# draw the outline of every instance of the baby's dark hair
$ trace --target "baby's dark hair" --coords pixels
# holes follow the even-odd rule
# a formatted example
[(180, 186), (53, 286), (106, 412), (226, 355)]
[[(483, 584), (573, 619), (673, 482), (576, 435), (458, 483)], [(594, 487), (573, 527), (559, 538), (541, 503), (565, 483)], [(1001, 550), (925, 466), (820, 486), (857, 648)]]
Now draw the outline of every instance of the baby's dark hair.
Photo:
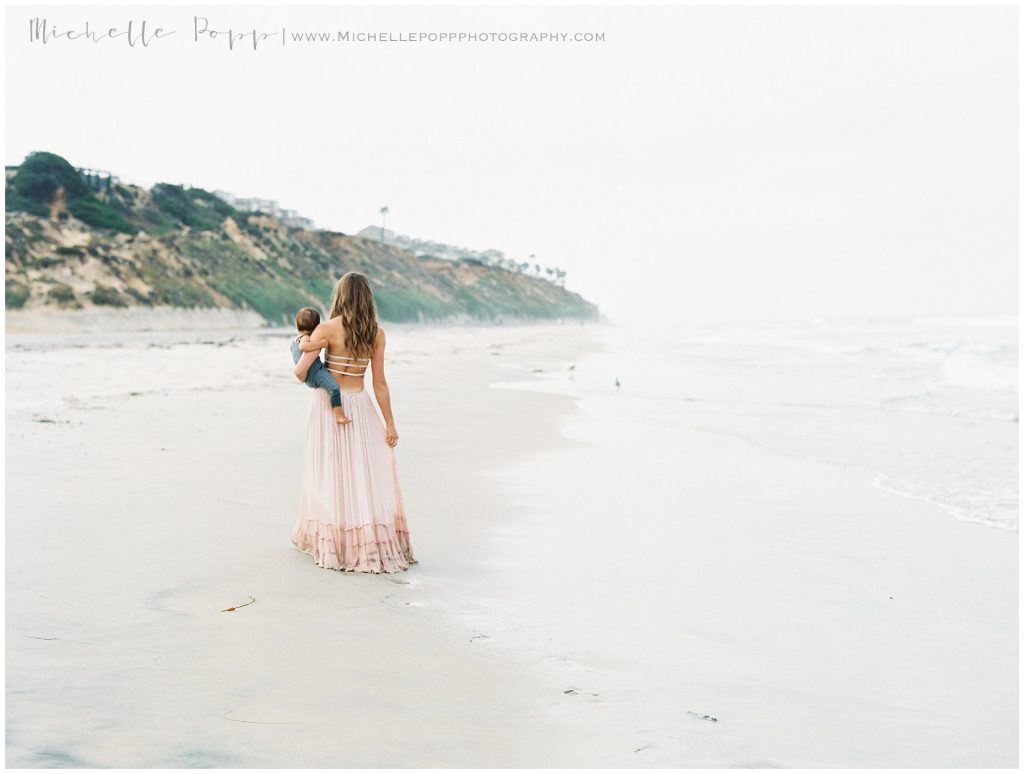
[(302, 333), (310, 333), (320, 324), (321, 320), (319, 312), (312, 308), (306, 307), (299, 310), (295, 318), (295, 322), (297, 330)]

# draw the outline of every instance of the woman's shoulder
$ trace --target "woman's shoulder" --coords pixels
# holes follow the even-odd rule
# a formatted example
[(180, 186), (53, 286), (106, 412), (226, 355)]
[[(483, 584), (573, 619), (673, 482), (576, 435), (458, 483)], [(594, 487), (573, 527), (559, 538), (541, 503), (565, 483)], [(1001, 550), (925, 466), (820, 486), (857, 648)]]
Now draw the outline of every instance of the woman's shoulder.
[(339, 316), (325, 320), (323, 320), (318, 327), (322, 335), (334, 335), (341, 330), (341, 320)]

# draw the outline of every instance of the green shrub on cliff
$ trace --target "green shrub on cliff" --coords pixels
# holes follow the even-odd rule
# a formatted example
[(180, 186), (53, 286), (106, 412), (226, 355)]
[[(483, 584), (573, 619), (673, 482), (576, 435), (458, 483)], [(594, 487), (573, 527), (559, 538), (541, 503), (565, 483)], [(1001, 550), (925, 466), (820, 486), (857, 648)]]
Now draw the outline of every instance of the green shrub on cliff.
[(68, 202), (68, 209), (74, 217), (90, 225), (101, 228), (108, 228), (115, 231), (132, 234), (138, 233), (138, 229), (127, 221), (120, 213), (105, 203), (91, 196), (90, 191), (90, 198), (71, 201)]
[[(214, 306), (213, 298), (208, 291), (200, 287), (170, 278), (162, 278), (154, 279), (147, 303), (185, 308), (208, 307)], [(133, 297), (138, 297), (138, 293), (132, 293)]]
[(6, 207), (8, 211), (22, 211), (45, 217), (49, 216), (51, 204), (63, 186), (66, 206), (71, 215), (92, 226), (133, 234), (138, 230), (114, 207), (96, 198), (77, 170), (59, 155), (45, 152), (35, 152), (28, 155), (12, 179), (8, 181)]
[(63, 307), (80, 308), (80, 306), (71, 287), (63, 284), (57, 284), (48, 291), (48, 297)]
[(191, 228), (198, 230), (211, 231), (219, 230), (225, 218), (237, 214), (233, 208), (214, 194), (198, 188), (185, 188), (179, 185), (160, 183), (153, 187), (151, 193), (154, 204), (163, 212)]
[(305, 306), (319, 306), (318, 299), (301, 289), (282, 282), (269, 282), (250, 272), (241, 272), (230, 277), (221, 276), (209, 279), (211, 286), (240, 306), (254, 310), (267, 320), (276, 323), (289, 320), (297, 310)]
[(90, 300), (97, 305), (105, 306), (124, 307), (129, 306), (123, 297), (115, 288), (103, 285), (98, 283), (94, 289), (89, 295)]
[(416, 288), (391, 286), (374, 288), (374, 295), (379, 315), (382, 320), (390, 320), (398, 322), (414, 321), (441, 317), (450, 312), (449, 306), (436, 297)]
[(5, 284), (5, 300), (7, 309), (18, 309), (23, 307), (31, 294), (28, 286), (14, 280), (7, 280)]

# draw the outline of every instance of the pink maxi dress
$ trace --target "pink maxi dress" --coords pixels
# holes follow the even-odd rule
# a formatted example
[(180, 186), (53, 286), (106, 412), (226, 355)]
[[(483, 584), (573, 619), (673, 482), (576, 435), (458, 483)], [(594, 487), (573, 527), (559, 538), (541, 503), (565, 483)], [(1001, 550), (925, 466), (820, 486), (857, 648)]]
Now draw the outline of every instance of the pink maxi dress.
[(385, 573), (402, 571), (417, 563), (412, 550), (397, 473), (395, 449), (387, 444), (385, 426), (367, 390), (341, 393), (343, 409), (352, 420), (348, 425), (338, 425), (332, 412), (328, 391), (314, 388), (306, 426), (306, 438), (298, 519), (291, 536), (292, 543), (300, 550), (311, 555), (318, 566), (328, 569), (358, 572)]

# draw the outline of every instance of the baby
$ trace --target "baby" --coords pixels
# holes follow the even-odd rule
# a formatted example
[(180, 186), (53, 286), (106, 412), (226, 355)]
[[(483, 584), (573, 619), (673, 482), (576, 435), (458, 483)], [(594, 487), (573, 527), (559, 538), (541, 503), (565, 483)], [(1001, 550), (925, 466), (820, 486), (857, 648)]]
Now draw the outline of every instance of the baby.
[[(333, 411), (338, 424), (346, 424), (352, 421), (344, 412), (341, 403), (340, 388), (319, 357), (319, 351), (329, 345), (327, 339), (310, 340), (311, 333), (320, 323), (320, 314), (314, 309), (307, 307), (300, 310), (296, 315), (295, 322), (299, 335), (290, 343), (294, 363), (298, 366), (301, 360), (309, 365), (304, 382), (311, 388), (322, 388), (328, 391)], [(296, 372), (301, 373), (298, 367)]]

